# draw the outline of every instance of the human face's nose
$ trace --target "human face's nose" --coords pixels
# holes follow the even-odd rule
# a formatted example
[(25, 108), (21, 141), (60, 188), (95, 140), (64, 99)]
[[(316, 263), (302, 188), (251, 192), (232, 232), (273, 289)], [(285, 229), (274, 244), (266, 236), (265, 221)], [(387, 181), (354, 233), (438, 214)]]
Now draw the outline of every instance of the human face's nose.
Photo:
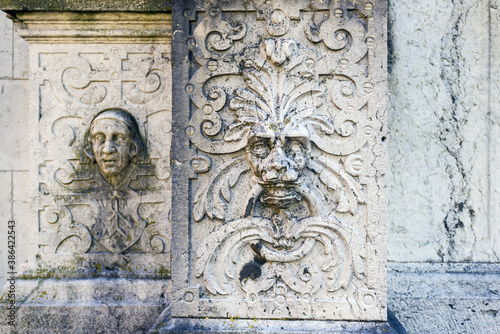
[(103, 142), (102, 151), (105, 154), (111, 154), (117, 151), (113, 140), (114, 138), (107, 136), (104, 143)]

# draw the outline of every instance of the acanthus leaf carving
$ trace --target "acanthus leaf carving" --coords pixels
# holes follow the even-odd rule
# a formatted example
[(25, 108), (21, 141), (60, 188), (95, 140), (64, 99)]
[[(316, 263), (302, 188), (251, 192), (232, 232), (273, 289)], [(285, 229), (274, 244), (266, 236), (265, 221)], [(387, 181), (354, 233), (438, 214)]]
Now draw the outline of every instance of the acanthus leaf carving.
[[(236, 281), (242, 290), (249, 294), (257, 294), (268, 289), (275, 284), (277, 278), (283, 282), (292, 290), (300, 294), (313, 294), (325, 283), (329, 292), (347, 288), (353, 280), (362, 282), (365, 276), (363, 260), (358, 253), (351, 252), (361, 246), (361, 241), (352, 228), (337, 219), (329, 218), (311, 217), (306, 219), (297, 226), (294, 232), (297, 238), (296, 247), (288, 250), (277, 249), (270, 243), (274, 240), (270, 234), (266, 219), (256, 218), (236, 220), (212, 233), (198, 250), (195, 274), (199, 277), (203, 276), (208, 290), (213, 294), (226, 295), (232, 293), (231, 281)], [(302, 270), (294, 270), (294, 263), (309, 256), (312, 249), (319, 246), (323, 249), (320, 253), (323, 257), (317, 270), (305, 270), (304, 266), (299, 266)], [(261, 260), (261, 265), (253, 268), (245, 268), (245, 264), (241, 262), (241, 253), (247, 253)], [(307, 267), (312, 268), (317, 266), (309, 265)]]
[[(236, 116), (236, 122), (230, 125), (224, 135), (224, 140), (229, 143), (235, 140), (245, 143), (246, 161), (234, 159), (220, 165), (199, 188), (193, 202), (195, 221), (201, 221), (205, 214), (211, 219), (225, 220), (225, 204), (230, 201), (230, 189), (237, 181), (242, 171), (251, 169), (253, 187), (242, 204), (243, 218), (227, 222), (225, 228), (211, 232), (198, 251), (196, 266), (196, 276), (204, 278), (206, 288), (213, 294), (227, 295), (235, 291), (231, 281), (237, 282), (240, 289), (249, 295), (256, 296), (275, 284), (276, 277), (290, 289), (300, 294), (314, 294), (326, 283), (328, 292), (348, 288), (353, 276), (362, 282), (364, 275), (363, 262), (358, 253), (351, 253), (353, 245), (353, 233), (350, 227), (332, 229), (333, 222), (342, 223), (334, 218), (322, 217), (317, 195), (305, 183), (304, 169), (311, 169), (318, 177), (320, 181), (338, 197), (337, 211), (355, 213), (359, 203), (364, 203), (365, 199), (361, 185), (338, 165), (326, 158), (311, 159), (311, 142), (321, 149), (323, 144), (315, 142), (322, 137), (337, 133), (345, 137), (351, 136), (337, 123), (345, 124), (340, 116), (334, 123), (326, 112), (320, 113), (325, 90), (319, 83), (315, 67), (314, 54), (305, 49), (302, 55), (293, 40), (268, 39), (262, 42), (258, 50), (247, 50), (242, 60), (244, 64), (243, 78), (246, 87), (236, 90), (229, 106)], [(324, 257), (321, 268), (311, 264), (294, 265), (310, 255), (316, 245), (322, 245)], [(307, 202), (311, 217), (299, 220), (289, 215), (288, 208), (302, 201)], [(252, 218), (257, 200), (273, 211), (270, 218)], [(240, 260), (252, 256), (261, 261), (260, 265), (248, 264), (247, 268), (239, 266)], [(359, 251), (361, 243), (357, 242), (354, 248)]]
[(248, 165), (244, 159), (233, 159), (223, 164), (211, 173), (206, 183), (201, 185), (196, 194), (193, 201), (194, 205), (193, 216), (196, 221), (201, 221), (205, 214), (211, 219), (224, 219), (225, 204), (231, 200), (231, 189), (237, 182), (241, 174), (249, 169)]
[(331, 161), (324, 157), (319, 157), (317, 160), (309, 160), (308, 167), (317, 174), (321, 182), (325, 184), (330, 189), (335, 192), (339, 199), (339, 204), (336, 209), (336, 211), (344, 213), (349, 212), (354, 215), (357, 210), (358, 203), (362, 204), (366, 202), (362, 187), (353, 177), (347, 174), (341, 166)]

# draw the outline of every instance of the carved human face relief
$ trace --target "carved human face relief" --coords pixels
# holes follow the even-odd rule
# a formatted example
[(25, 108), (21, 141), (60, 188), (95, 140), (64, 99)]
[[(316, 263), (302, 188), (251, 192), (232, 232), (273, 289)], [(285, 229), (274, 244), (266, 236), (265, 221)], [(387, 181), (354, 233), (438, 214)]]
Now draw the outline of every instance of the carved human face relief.
[(133, 145), (130, 132), (125, 124), (118, 120), (110, 118), (104, 118), (93, 121), (90, 131), (90, 139), (92, 144), (92, 148), (96, 161), (103, 176), (109, 183), (116, 185), (120, 182), (130, 163), (131, 158), (137, 154), (135, 145)]
[(249, 137), (246, 149), (246, 155), (255, 181), (261, 185), (264, 189), (264, 193), (261, 199), (263, 203), (277, 209), (282, 209), (286, 208), (300, 200), (302, 196), (297, 192), (297, 188), (303, 180), (302, 174), (309, 157), (310, 145), (308, 134), (306, 129), (300, 129), (297, 131), (290, 131), (286, 128), (282, 131), (273, 131), (271, 126), (271, 131), (259, 131), (259, 129), (254, 129)]

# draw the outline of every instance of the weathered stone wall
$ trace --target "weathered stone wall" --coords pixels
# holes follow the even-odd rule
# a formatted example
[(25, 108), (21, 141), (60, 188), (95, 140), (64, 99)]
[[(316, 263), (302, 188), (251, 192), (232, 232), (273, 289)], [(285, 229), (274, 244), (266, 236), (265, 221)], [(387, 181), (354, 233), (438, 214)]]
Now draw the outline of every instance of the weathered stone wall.
[(488, 1), (448, 1), (393, 1), (390, 10), (390, 100), (388, 150), (390, 159), (389, 187), (390, 259), (399, 262), (459, 262), (463, 261), (498, 262), (500, 253), (500, 243), (495, 242), (498, 237), (498, 218), (489, 216), (490, 206), (498, 206), (495, 202), (489, 202), (490, 192), (495, 197), (495, 186), (488, 177), (489, 167), (489, 144), (497, 138), (490, 138), (489, 111), (489, 14)]
[[(0, 216), (2, 220), (2, 228), (0, 228), (0, 239), (3, 246), (7, 241), (7, 221), (13, 219), (19, 222), (26, 218), (25, 213), (29, 212), (29, 190), (28, 175), (29, 161), (28, 157), (29, 147), (28, 135), (29, 131), (29, 125), (27, 121), (29, 109), (28, 80), (29, 71), (28, 60), (28, 43), (14, 32), (12, 21), (2, 14), (0, 18), (0, 132), (2, 140), (2, 145), (0, 157)], [(30, 236), (27, 231), (18, 228), (16, 232), (26, 236), (18, 239), (17, 252), (17, 263), (24, 263), (28, 257), (26, 250), (30, 242)], [(0, 251), (0, 288), (4, 287), (6, 276), (7, 247), (3, 247)]]
[[(388, 217), (389, 305), (410, 332), (497, 333), (499, 301), (494, 295), (499, 289), (492, 284), (498, 279), (500, 257), (499, 190), (499, 95), (499, 22), (498, 1), (455, 0), (391, 0), (389, 5), (389, 124), (387, 142), (389, 171), (387, 181), (389, 202)], [(28, 147), (27, 134), (28, 92), (28, 69), (27, 44), (13, 32), (11, 20), (1, 17), (2, 40), (0, 44), (0, 82), (2, 86), (0, 104), (0, 128), (3, 142), (0, 158), (0, 208), (2, 225), (11, 217), (20, 222), (28, 209), (27, 157)], [(27, 259), (23, 252), (30, 240), (22, 230), (17, 233), (24, 236), (18, 240), (18, 263)], [(5, 283), (5, 250), (0, 248), (0, 287)], [(0, 238), (5, 240), (6, 229), (0, 229)]]
[(389, 281), (389, 305), (410, 332), (497, 333), (499, 300), (496, 287), (490, 283), (498, 281), (500, 246), (499, 217), (498, 140), (498, 20), (497, 1), (481, 1), (471, 0), (457, 1), (390, 1), (389, 18), (389, 130), (387, 147), (389, 160), (388, 187), (388, 257), (390, 262)]

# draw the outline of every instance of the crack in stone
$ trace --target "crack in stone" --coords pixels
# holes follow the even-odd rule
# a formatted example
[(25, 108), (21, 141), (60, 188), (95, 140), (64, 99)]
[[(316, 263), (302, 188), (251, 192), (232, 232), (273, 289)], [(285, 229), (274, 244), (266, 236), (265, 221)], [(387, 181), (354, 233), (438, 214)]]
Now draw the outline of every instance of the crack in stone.
[(450, 19), (452, 28), (442, 39), (441, 66), (441, 77), (450, 97), (450, 105), (449, 112), (440, 117), (441, 127), (439, 137), (448, 159), (444, 158), (448, 163), (445, 169), (449, 176), (451, 182), (450, 201), (451, 206), (443, 220), (443, 224), (448, 240), (448, 249), (439, 249), (438, 254), (442, 260), (451, 259), (457, 256), (456, 242), (457, 233), (464, 230), (473, 220), (475, 213), (469, 202), (470, 190), (470, 171), (464, 166), (463, 157), (463, 149), (464, 137), (461, 131), (467, 120), (468, 112), (462, 100), (464, 94), (461, 80), (464, 75), (461, 70), (465, 65), (461, 53), (461, 35), (469, 9), (464, 7), (462, 2), (457, 3), (453, 0), (453, 8)]

